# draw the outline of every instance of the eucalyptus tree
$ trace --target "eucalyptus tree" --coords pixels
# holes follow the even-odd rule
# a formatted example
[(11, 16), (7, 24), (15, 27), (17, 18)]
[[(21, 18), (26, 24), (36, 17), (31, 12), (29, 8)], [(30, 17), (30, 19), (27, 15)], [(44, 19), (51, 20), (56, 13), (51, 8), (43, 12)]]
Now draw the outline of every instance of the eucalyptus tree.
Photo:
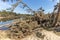
[[(57, 5), (55, 5), (52, 15), (50, 19), (49, 24), (50, 26), (48, 27), (54, 27), (56, 25), (58, 18), (60, 12), (60, 0), (59, 0), (59, 4), (58, 2)], [(36, 11), (32, 10), (28, 5), (23, 2), (21, 1), (23, 0), (1, 0), (4, 2), (12, 1), (11, 2), (17, 1), (16, 2), (15, 4), (12, 4), (12, 8), (11, 9), (10, 7), (11, 11), (15, 11), (14, 10), (18, 5), (20, 5), (20, 2), (23, 6), (23, 8), (27, 7), (27, 11), (34, 13), (36, 13)], [(54, 12), (58, 9), (56, 16), (55, 18), (54, 13)], [(39, 11), (45, 11), (41, 8), (39, 8)], [(55, 0), (53, 0), (53, 1), (54, 1)]]
[[(57, 5), (54, 6), (54, 8), (51, 18), (52, 21), (51, 22), (52, 25), (50, 26), (55, 27), (56, 23), (57, 23), (60, 12), (60, 0), (59, 0), (59, 4), (58, 2)], [(57, 14), (55, 15), (54, 13), (57, 9)], [(56, 16), (56, 17), (55, 18), (55, 16)]]
[(12, 7), (7, 10), (11, 9), (9, 10), (14, 11), (17, 6), (20, 5), (20, 2), (23, 6), (23, 8), (27, 7), (26, 11), (27, 10), (29, 12), (33, 12), (33, 11), (28, 5), (23, 2), (21, 1), (23, 0), (1, 0), (4, 2), (10, 2), (8, 1), (15, 2), (15, 1), (17, 2), (11, 5)]

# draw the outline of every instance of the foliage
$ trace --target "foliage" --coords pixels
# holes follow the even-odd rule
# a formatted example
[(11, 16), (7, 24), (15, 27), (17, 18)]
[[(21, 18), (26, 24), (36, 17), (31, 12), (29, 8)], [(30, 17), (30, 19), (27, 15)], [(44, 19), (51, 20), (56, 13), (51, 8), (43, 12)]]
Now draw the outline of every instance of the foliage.
[[(16, 15), (16, 14), (13, 13), (13, 12), (8, 12), (8, 13), (5, 11), (2, 12), (3, 17), (7, 17), (8, 14), (9, 19), (16, 19), (16, 16), (17, 16), (17, 18), (22, 18), (22, 19), (25, 19), (21, 21), (21, 19), (20, 19), (20, 22), (17, 24), (13, 26), (8, 27), (11, 29), (10, 31), (12, 33), (12, 35), (10, 34), (11, 36), (17, 37), (17, 38), (25, 37), (26, 35), (30, 35), (30, 33), (33, 33), (34, 30), (38, 28), (43, 28), (47, 30), (49, 29), (50, 30), (50, 28), (56, 27), (56, 25), (58, 21), (59, 13), (60, 12), (60, 4), (58, 4), (55, 7), (53, 11), (53, 13), (50, 14), (46, 14), (44, 13), (44, 9), (42, 7), (38, 9), (37, 11), (32, 10), (30, 7), (28, 7), (28, 5), (22, 2), (21, 0), (17, 0), (17, 2), (16, 3), (12, 5), (12, 8), (11, 9), (12, 11), (14, 11), (14, 10), (19, 5), (20, 2), (23, 5), (23, 9), (25, 7), (29, 8), (26, 10), (31, 11), (33, 13), (33, 15), (28, 15), (28, 14), (25, 14), (23, 15), (23, 14), (19, 14), (19, 16)], [(57, 10), (57, 13), (54, 12)], [(42, 35), (38, 33), (37, 34)], [(5, 15), (4, 13), (6, 13)], [(20, 33), (22, 33), (20, 34)], [(42, 36), (42, 37), (44, 37)], [(58, 10), (57, 9), (58, 9)], [(13, 15), (12, 14), (13, 14)], [(11, 17), (10, 17), (11, 16)], [(8, 18), (7, 18), (8, 19)], [(21, 35), (22, 34), (22, 35)]]

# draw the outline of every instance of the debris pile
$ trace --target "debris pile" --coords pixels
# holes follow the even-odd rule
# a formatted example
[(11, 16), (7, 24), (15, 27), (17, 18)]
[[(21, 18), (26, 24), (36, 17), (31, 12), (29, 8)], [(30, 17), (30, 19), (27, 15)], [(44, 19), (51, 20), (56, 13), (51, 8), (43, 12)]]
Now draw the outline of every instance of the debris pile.
[[(35, 34), (38, 34), (37, 36), (39, 37), (40, 34), (40, 37), (42, 37), (43, 39), (44, 35), (42, 36), (42, 34), (41, 33), (37, 31), (39, 27), (39, 29), (41, 30), (42, 28), (47, 30), (47, 29), (50, 29), (52, 27), (50, 26), (51, 24), (50, 24), (50, 20), (48, 18), (45, 18), (46, 17), (46, 15), (45, 16), (41, 16), (39, 14), (36, 14), (31, 18), (31, 20), (20, 20), (17, 24), (9, 27), (10, 29), (8, 33), (9, 38), (16, 39), (17, 40), (17, 37), (19, 40), (20, 38), (25, 38), (26, 36), (28, 36), (32, 34), (35, 33)], [(50, 15), (48, 16), (49, 17)], [(43, 14), (42, 15), (43, 15)], [(53, 28), (53, 27), (52, 28)], [(36, 30), (37, 29), (37, 30)], [(37, 32), (36, 31), (37, 31)]]

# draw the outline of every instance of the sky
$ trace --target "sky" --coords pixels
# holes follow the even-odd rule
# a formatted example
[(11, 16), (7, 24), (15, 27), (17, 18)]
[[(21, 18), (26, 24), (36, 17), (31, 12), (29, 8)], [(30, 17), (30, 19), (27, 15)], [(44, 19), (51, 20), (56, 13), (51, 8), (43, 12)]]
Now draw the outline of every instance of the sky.
[[(51, 1), (53, 0), (21, 0), (28, 5), (28, 6), (34, 10), (36, 10), (41, 7), (45, 10), (45, 13), (52, 12), (54, 8), (54, 4), (55, 6), (59, 0)], [(0, 10), (5, 10), (7, 8), (11, 7), (10, 3), (5, 3), (0, 0)], [(22, 7), (17, 6), (15, 10), (14, 11), (14, 12), (21, 13), (28, 13), (24, 10), (26, 9), (20, 8)]]

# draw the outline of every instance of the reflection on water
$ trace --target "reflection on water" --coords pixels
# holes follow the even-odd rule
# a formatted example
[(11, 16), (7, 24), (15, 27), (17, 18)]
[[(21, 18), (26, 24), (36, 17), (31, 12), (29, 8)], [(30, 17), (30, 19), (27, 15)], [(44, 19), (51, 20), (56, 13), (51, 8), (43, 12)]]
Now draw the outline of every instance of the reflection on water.
[[(2, 22), (1, 20), (0, 25), (9, 24), (10, 24), (14, 21), (12, 20), (4, 22)], [(9, 28), (5, 26), (1, 26), (3, 27), (0, 27), (0, 30), (9, 30)]]
[(12, 20), (4, 22), (2, 21), (1, 20), (0, 25), (9, 24), (7, 23), (12, 23), (14, 21)]
[(5, 27), (0, 27), (0, 30), (10, 30), (10, 28), (3, 26)]

